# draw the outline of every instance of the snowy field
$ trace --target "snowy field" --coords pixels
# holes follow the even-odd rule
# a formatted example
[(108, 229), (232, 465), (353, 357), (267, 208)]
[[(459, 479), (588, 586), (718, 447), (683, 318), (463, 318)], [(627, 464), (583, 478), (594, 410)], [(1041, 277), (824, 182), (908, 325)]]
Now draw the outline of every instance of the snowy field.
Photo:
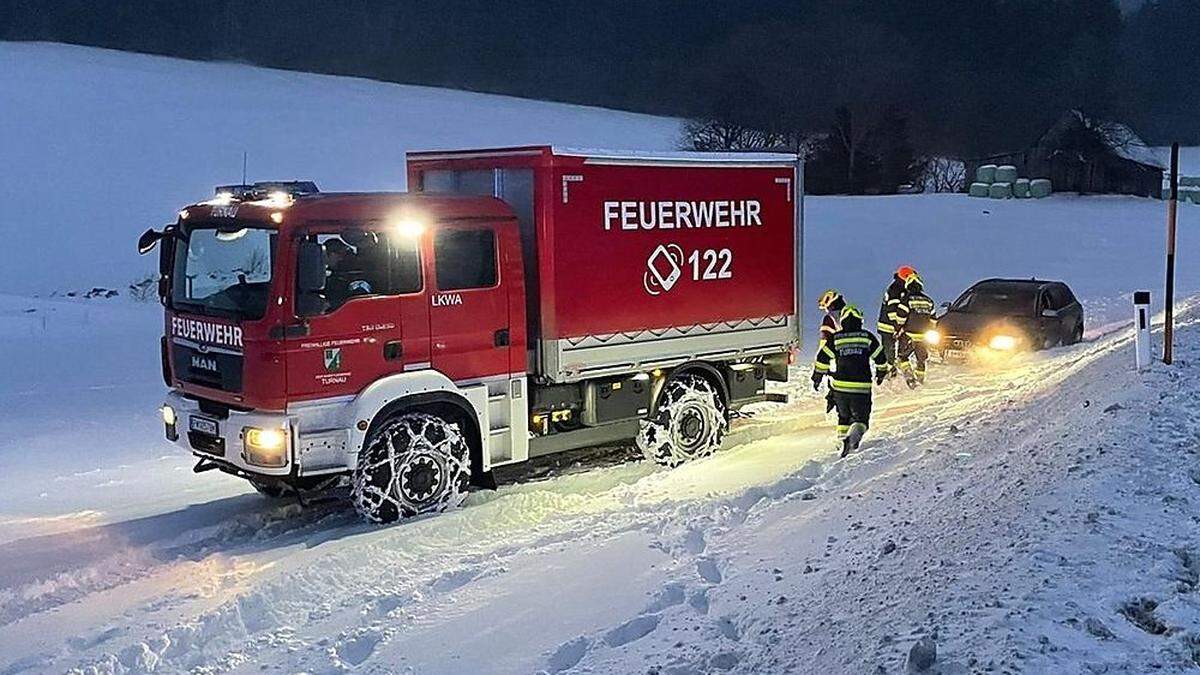
[(1129, 371), (1128, 292), (1161, 289), (1165, 205), (1152, 199), (1057, 196), (1043, 201), (995, 202), (954, 195), (807, 199), (807, 300), (835, 285), (872, 313), (892, 268), (901, 261), (921, 268), (937, 301), (948, 300), (978, 278), (1001, 275), (1061, 278), (1071, 284), (1088, 309), (1088, 341), (982, 370), (934, 366), (930, 386), (916, 393), (892, 386), (879, 395), (876, 422), (862, 452), (837, 461), (830, 426), (801, 369), (788, 406), (762, 406), (730, 434), (728, 451), (670, 472), (643, 462), (596, 462), (471, 497), (460, 511), (385, 528), (363, 525), (343, 503), (268, 503), (232, 477), (191, 474), (191, 460), (161, 441), (158, 347), (162, 310), (154, 304), (45, 297), (52, 291), (128, 282), (146, 266), (130, 253), (135, 235), (222, 180), (237, 180), (242, 146), (250, 144), (252, 177), (308, 176), (331, 188), (397, 188), (405, 148), (543, 142), (666, 148), (675, 145), (678, 122), (609, 111), (226, 65), (198, 64), (62, 46), (0, 44), (0, 108), (19, 113), (0, 120), (0, 144), (32, 167), (30, 181), (0, 181), (0, 234), (27, 247), (54, 244), (71, 263), (42, 270), (28, 252), (0, 252), (0, 347), (8, 358), (0, 384), (0, 674), (55, 672), (370, 672), (774, 673), (899, 672), (912, 645), (925, 637), (937, 644), (940, 672), (1175, 672), (1200, 665), (1200, 455), (1200, 267), (1200, 212), (1181, 207), (1179, 294), (1185, 298), (1177, 367), (1141, 377)]
[[(132, 244), (143, 230), (172, 221), (179, 206), (210, 196), (215, 185), (241, 182), (243, 151), (248, 155), (248, 180), (310, 179), (326, 190), (402, 190), (406, 187), (405, 151), (541, 143), (674, 150), (682, 137), (679, 120), (593, 108), (374, 81), (264, 69), (232, 64), (195, 62), (55, 44), (0, 43), (0, 147), (7, 174), (0, 187), (0, 288), (24, 294), (95, 285), (123, 288), (139, 273), (153, 270), (152, 261), (138, 260)], [(41, 261), (47, 259), (72, 261), (47, 271)]]

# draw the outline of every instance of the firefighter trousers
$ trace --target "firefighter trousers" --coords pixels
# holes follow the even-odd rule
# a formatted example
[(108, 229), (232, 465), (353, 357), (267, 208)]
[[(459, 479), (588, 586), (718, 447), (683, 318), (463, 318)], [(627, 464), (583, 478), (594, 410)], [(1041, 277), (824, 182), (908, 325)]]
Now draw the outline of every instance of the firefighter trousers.
[[(897, 359), (899, 368), (903, 371), (913, 373), (919, 381), (924, 381), (929, 353), (927, 346), (923, 339), (905, 336), (899, 342), (897, 349)], [(912, 362), (915, 356), (915, 369)]]
[(858, 393), (851, 393), (835, 391), (833, 395), (837, 410), (838, 418), (837, 434), (839, 439), (845, 438), (849, 433), (851, 426), (855, 424), (861, 424), (865, 427), (869, 427), (872, 405), (872, 396), (870, 392)]
[(889, 367), (895, 366), (897, 351), (896, 334), (883, 330), (879, 330), (879, 337)]

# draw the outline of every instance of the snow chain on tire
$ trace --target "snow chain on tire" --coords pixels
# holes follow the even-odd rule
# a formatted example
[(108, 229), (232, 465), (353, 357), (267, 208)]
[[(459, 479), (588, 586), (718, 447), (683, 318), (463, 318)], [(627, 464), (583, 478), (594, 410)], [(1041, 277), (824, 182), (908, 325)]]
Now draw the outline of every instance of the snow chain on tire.
[(470, 455), (468, 445), (457, 424), (425, 413), (407, 413), (388, 420), (368, 438), (359, 456), (352, 488), (352, 496), (355, 508), (365, 519), (379, 523), (393, 522), (401, 518), (450, 509), (460, 504), (466, 496), (470, 477)]
[(642, 423), (636, 442), (645, 457), (663, 465), (674, 467), (691, 460), (710, 455), (718, 449), (728, 428), (728, 420), (720, 394), (707, 379), (695, 375), (684, 375), (673, 379), (666, 384), (656, 411)]

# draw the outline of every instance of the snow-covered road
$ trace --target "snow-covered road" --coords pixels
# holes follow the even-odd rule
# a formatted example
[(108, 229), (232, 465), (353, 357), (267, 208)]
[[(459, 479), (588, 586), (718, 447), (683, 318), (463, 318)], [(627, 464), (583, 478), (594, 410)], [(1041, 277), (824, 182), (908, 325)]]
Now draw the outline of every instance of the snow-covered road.
[[(1068, 583), (1105, 566), (1128, 572), (1129, 565), (1097, 555), (1121, 522), (1153, 516), (1116, 497), (1090, 504), (1075, 496), (1122, 479), (1136, 448), (1152, 460), (1195, 440), (1196, 423), (1164, 414), (1195, 403), (1197, 327), (1185, 326), (1180, 368), (1142, 380), (1128, 373), (1129, 337), (1121, 333), (985, 369), (935, 368), (931, 385), (915, 394), (895, 388), (881, 394), (875, 426), (861, 453), (837, 462), (818, 400), (809, 394), (787, 407), (765, 408), (730, 435), (732, 447), (718, 456), (671, 471), (638, 462), (574, 472), (474, 495), (463, 510), (387, 528), (362, 525), (340, 504), (274, 505), (241, 493), (131, 520), (81, 527), (78, 514), (47, 535), (0, 544), (0, 673), (94, 667), (100, 672), (206, 670), (308, 672), (524, 672), (575, 669), (581, 672), (674, 671), (817, 672), (896, 666), (915, 637), (936, 630), (946, 661), (968, 669), (982, 663), (1021, 670), (1095, 644), (1098, 659), (1144, 658), (1170, 664), (1198, 628), (1188, 600), (1177, 600), (1168, 622), (1191, 630), (1152, 640), (1114, 614), (1135, 590), (1075, 597), (1077, 627), (1061, 621)], [(1140, 550), (1150, 557), (1172, 548), (1200, 553), (1185, 519), (1169, 544), (1149, 531)], [(1085, 634), (1082, 621), (1094, 616), (1131, 647), (1115, 650)], [(1154, 501), (1160, 511), (1187, 508), (1167, 483), (1131, 481), (1123, 489), (1175, 495), (1176, 502)], [(1152, 411), (1160, 410), (1158, 443), (1148, 443)], [(1171, 465), (1147, 461), (1136, 470), (1157, 476)]]

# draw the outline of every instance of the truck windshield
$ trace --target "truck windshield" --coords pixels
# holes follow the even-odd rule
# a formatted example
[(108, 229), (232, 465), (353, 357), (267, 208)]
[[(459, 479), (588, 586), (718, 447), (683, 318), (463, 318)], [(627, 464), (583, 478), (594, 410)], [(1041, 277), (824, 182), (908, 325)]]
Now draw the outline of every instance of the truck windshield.
[(277, 233), (273, 230), (253, 227), (235, 227), (200, 224), (184, 229), (176, 246), (171, 297), (171, 305), (179, 310), (238, 319), (257, 319), (263, 317), (267, 305)]
[(990, 288), (971, 289), (963, 294), (952, 306), (952, 310), (971, 313), (1013, 316), (1028, 316), (1034, 314), (1036, 297), (1033, 290), (1017, 290)]

